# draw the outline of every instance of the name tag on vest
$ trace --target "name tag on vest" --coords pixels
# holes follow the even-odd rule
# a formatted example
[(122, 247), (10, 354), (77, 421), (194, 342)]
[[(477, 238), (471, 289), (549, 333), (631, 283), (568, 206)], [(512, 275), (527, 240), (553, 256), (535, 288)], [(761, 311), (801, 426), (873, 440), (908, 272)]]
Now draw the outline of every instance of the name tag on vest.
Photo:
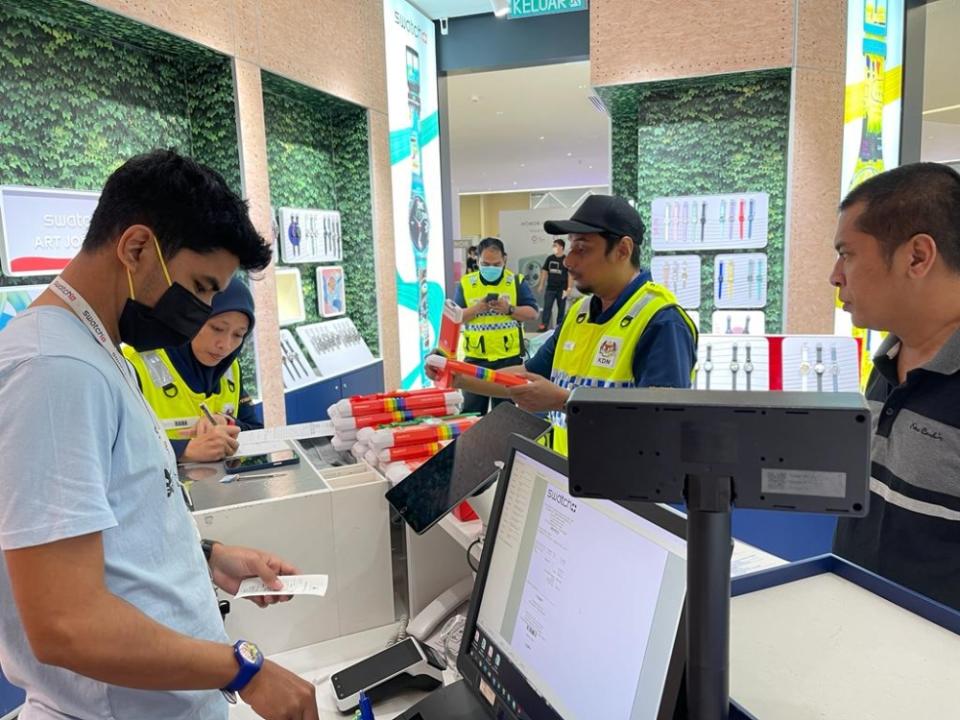
[(594, 366), (604, 368), (614, 368), (621, 349), (623, 338), (605, 336), (601, 338), (593, 364)]

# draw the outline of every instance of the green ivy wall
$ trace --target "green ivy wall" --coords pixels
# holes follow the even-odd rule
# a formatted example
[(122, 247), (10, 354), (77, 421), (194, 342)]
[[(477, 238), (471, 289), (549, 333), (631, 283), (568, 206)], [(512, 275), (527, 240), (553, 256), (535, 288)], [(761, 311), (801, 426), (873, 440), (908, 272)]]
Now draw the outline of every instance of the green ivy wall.
[[(241, 190), (239, 154), (230, 60), (220, 55), (126, 19), (71, 0), (37, 0), (28, 4), (0, 1), (0, 183), (99, 191), (109, 174), (131, 156), (158, 147), (172, 147), (218, 170), (236, 192)], [(252, 343), (248, 343), (241, 358), (245, 385), (252, 394), (258, 392)], [(10, 278), (0, 274), (0, 286), (47, 283), (51, 277)]]
[[(274, 208), (291, 207), (337, 210), (341, 213), (344, 270), (347, 313), (375, 355), (379, 352), (376, 285), (373, 239), (371, 185), (369, 161), (367, 112), (363, 109), (347, 102), (267, 73), (263, 73), (264, 105), (271, 201)], [(300, 269), (306, 313), (305, 324), (319, 322), (315, 272), (319, 264), (290, 264)]]
[[(767, 334), (783, 331), (783, 283), (787, 160), (790, 102), (790, 71), (779, 70), (691, 80), (604, 88), (599, 91), (611, 113), (612, 175), (613, 192), (634, 200), (649, 229), (651, 202), (655, 197), (740, 192), (765, 192), (769, 193), (768, 303), (765, 309)], [(701, 330), (706, 333), (712, 331), (714, 257), (721, 251), (702, 252)], [(643, 248), (643, 266), (649, 267), (651, 252), (649, 242)]]

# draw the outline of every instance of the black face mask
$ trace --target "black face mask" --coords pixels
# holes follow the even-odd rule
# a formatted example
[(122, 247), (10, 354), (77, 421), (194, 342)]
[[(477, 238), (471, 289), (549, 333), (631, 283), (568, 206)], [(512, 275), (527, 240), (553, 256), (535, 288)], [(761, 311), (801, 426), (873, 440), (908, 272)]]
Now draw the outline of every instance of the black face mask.
[(171, 282), (156, 236), (154, 243), (164, 275), (170, 286), (160, 297), (152, 309), (135, 299), (132, 277), (128, 274), (131, 296), (126, 302), (119, 319), (120, 340), (140, 352), (187, 344), (197, 335), (212, 313), (212, 308), (203, 302), (178, 283)]
[(183, 345), (190, 342), (199, 332), (211, 315), (212, 309), (178, 283), (173, 283), (164, 293), (152, 309), (135, 299), (127, 299), (119, 320), (119, 332), (121, 341), (131, 346), (138, 352)]

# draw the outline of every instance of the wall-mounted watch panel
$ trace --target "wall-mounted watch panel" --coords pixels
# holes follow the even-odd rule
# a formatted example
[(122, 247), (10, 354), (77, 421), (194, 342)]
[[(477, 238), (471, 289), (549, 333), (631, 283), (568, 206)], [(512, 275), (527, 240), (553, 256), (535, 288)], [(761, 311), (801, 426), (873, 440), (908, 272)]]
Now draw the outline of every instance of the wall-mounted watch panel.
[(694, 309), (699, 308), (701, 301), (701, 258), (697, 255), (670, 255), (653, 257), (651, 264), (651, 271), (654, 282), (658, 283), (669, 290), (676, 296), (679, 303), (684, 309)]
[(698, 349), (698, 362), (696, 366), (694, 386), (697, 389), (720, 390), (770, 390), (770, 361), (769, 340), (762, 336), (702, 335), (699, 340)]
[(860, 392), (860, 375), (858, 345), (855, 338), (848, 337), (810, 335), (812, 336), (785, 336), (782, 341), (783, 391)]
[(653, 199), (651, 205), (651, 243), (654, 251), (677, 250), (695, 251), (723, 249), (757, 249), (766, 247), (768, 238), (768, 221), (769, 197), (767, 193), (732, 193), (725, 195), (667, 197)]

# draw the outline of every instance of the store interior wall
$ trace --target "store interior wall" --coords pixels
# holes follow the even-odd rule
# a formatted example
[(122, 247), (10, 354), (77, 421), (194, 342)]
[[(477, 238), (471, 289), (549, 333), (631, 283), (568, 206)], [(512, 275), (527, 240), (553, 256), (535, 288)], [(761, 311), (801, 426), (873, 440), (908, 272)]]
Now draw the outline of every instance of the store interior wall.
[[(373, 353), (378, 353), (377, 295), (372, 236), (367, 116), (363, 109), (350, 103), (265, 72), (262, 78), (271, 198), (274, 208), (287, 207), (333, 209), (340, 211), (344, 246), (342, 262), (347, 312)], [(318, 264), (298, 263), (290, 266), (300, 269), (306, 318), (303, 324), (320, 322), (316, 276)]]
[[(91, 4), (210, 48), (232, 58), (237, 108), (235, 133), (239, 134), (243, 189), (256, 227), (265, 237), (271, 234), (270, 188), (261, 83), (261, 69), (359, 105), (368, 110), (370, 170), (377, 293), (384, 298), (395, 295), (395, 274), (384, 49), (383, 7), (379, 0), (348, 2), (341, 0), (307, 0), (295, 3), (264, 3), (253, 0), (166, 0), (162, 3), (143, 3), (136, 0), (91, 0)], [(281, 425), (285, 418), (274, 282), (272, 268), (253, 287), (261, 319), (255, 328), (263, 385), (264, 415), (267, 425)], [(399, 343), (397, 335), (397, 307), (392, 303), (381, 303), (378, 309), (385, 385), (392, 388), (399, 385)], [(336, 52), (306, 51), (318, 47), (318, 38), (336, 38)], [(71, 0), (54, 0), (63, 4), (76, 4)]]
[[(840, 191), (840, 160), (842, 156), (846, 3), (841, 0), (734, 0), (710, 7), (711, 18), (702, 18), (704, 6), (698, 3), (625, 3), (614, 0), (598, 0), (590, 5), (591, 75), (594, 86), (613, 86), (782, 68), (791, 70), (791, 112), (789, 134), (784, 273), (785, 283), (783, 331), (791, 333), (829, 333), (833, 331), (834, 295), (826, 281), (834, 260), (832, 240)], [(657, 27), (657, 42), (639, 43), (621, 30), (625, 27)], [(707, 22), (725, 32), (694, 32)], [(623, 172), (632, 176), (634, 168), (623, 168)]]
[[(782, 333), (785, 214), (790, 104), (790, 70), (780, 70), (604, 88), (600, 92), (611, 111), (614, 192), (634, 201), (647, 228), (652, 228), (651, 202), (658, 197), (754, 192), (766, 192), (769, 197), (769, 229), (766, 249), (768, 276), (766, 314), (766, 333)], [(701, 261), (701, 303), (699, 308), (701, 332), (719, 332), (712, 327), (714, 266), (718, 251), (697, 251)], [(652, 255), (650, 242), (643, 244), (641, 256), (642, 266), (650, 268)], [(663, 257), (685, 257), (672, 253)]]
[[(236, 112), (229, 58), (111, 14), (92, 12), (76, 3), (36, 2), (27, 14), (18, 3), (0, 2), (0, 83), (4, 100), (0, 105), (0, 183), (99, 191), (106, 177), (129, 156), (157, 147), (173, 147), (191, 155), (221, 173), (231, 188), (240, 193), (242, 185), (236, 129)], [(253, 346), (246, 345), (240, 359), (246, 389), (254, 396), (259, 394)], [(0, 271), (0, 286), (47, 284), (53, 277), (4, 277)]]

